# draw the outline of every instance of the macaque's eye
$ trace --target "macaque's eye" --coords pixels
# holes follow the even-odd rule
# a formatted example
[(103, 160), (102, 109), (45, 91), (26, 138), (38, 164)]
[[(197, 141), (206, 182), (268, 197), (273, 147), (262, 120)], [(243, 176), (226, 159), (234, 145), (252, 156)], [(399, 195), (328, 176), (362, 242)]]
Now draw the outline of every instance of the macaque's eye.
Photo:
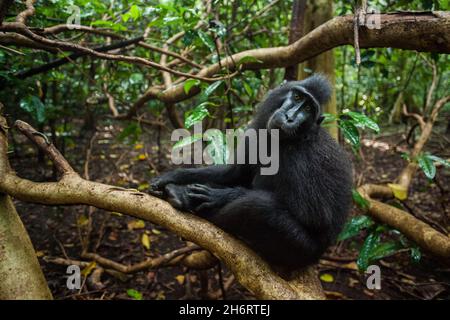
[(297, 101), (297, 102), (301, 100), (301, 96), (300, 95), (296, 93), (295, 95), (294, 93), (294, 100)]
[(306, 111), (310, 111), (311, 110), (311, 106), (310, 105), (306, 105), (305, 108)]

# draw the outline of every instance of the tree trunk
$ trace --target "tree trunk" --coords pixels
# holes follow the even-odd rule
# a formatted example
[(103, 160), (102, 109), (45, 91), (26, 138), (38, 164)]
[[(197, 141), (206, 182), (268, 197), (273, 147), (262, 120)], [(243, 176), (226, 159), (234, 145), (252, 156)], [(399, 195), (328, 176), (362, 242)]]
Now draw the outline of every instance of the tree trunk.
[(19, 300), (30, 299), (52, 299), (52, 296), (36, 256), (33, 246), (27, 233), (17, 213), (10, 197), (4, 194), (0, 194), (0, 300), (11, 300), (15, 299)]
[[(305, 78), (310, 75), (311, 71), (321, 73), (327, 76), (334, 88), (335, 84), (335, 62), (333, 50), (329, 50), (317, 56), (306, 61), (300, 65), (300, 71), (299, 69), (300, 78)], [(317, 1), (308, 0), (306, 10), (304, 32), (305, 34), (313, 30), (320, 25), (333, 18), (333, 2), (330, 0), (315, 0)], [(336, 97), (335, 91), (333, 91), (330, 101), (324, 108), (324, 112), (332, 114), (337, 114)], [(329, 132), (337, 141), (338, 137), (338, 130), (336, 122), (332, 124), (328, 129)]]

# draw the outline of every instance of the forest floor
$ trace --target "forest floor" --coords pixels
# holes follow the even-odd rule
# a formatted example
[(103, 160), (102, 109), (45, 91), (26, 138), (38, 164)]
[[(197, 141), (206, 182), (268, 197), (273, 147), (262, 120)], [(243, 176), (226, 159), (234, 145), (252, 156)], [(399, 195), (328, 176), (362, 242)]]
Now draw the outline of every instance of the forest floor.
[[(120, 279), (105, 273), (101, 279), (104, 288), (93, 288), (85, 283), (80, 291), (69, 290), (66, 286), (66, 267), (49, 262), (52, 257), (81, 260), (81, 236), (89, 238), (89, 248), (102, 256), (124, 264), (136, 263), (183, 246), (183, 241), (176, 235), (160, 227), (118, 214), (84, 206), (51, 207), (15, 201), (18, 211), (30, 235), (51, 290), (56, 299), (132, 299), (126, 291), (133, 289), (143, 293), (143, 299), (200, 299), (206, 290), (220, 298), (218, 267), (207, 271), (188, 270), (179, 266), (139, 272)], [(328, 299), (450, 299), (450, 266), (423, 251), (421, 261), (415, 264), (411, 259), (407, 249), (376, 262), (381, 268), (382, 290), (369, 290), (366, 286), (366, 276), (358, 270), (355, 262), (364, 239), (364, 231), (360, 236), (340, 242), (328, 250), (320, 262), (318, 268)], [(121, 127), (105, 126), (92, 137), (87, 134), (83, 137), (66, 140), (65, 155), (81, 175), (86, 173), (84, 163), (88, 159), (88, 175), (91, 180), (146, 191), (150, 177), (169, 167), (169, 152), (170, 142), (164, 141), (160, 146), (156, 145), (154, 136), (144, 141), (129, 143), (119, 142), (116, 136)], [(360, 155), (353, 157), (355, 172), (355, 180), (359, 185), (363, 183), (387, 183), (392, 181), (407, 163), (400, 156), (402, 148), (405, 152), (407, 147), (402, 133), (387, 134), (388, 130), (382, 130), (384, 135), (373, 140), (363, 139)], [(417, 217), (443, 232), (449, 232), (449, 214), (450, 170), (439, 167), (435, 181), (429, 182), (422, 172), (418, 172), (414, 180), (410, 196), (402, 205)], [(46, 160), (39, 165), (33, 147), (18, 135), (14, 135), (18, 145), (11, 157), (12, 164), (19, 175), (37, 181), (52, 180), (52, 167)], [(450, 138), (434, 133), (425, 150), (447, 159), (450, 157)], [(226, 299), (252, 299), (252, 295), (235, 281), (228, 281), (232, 275), (225, 269), (223, 273), (224, 283), (232, 282), (226, 292)], [(89, 217), (92, 216), (92, 229), (88, 233)], [(354, 207), (352, 215), (361, 214), (360, 210)]]

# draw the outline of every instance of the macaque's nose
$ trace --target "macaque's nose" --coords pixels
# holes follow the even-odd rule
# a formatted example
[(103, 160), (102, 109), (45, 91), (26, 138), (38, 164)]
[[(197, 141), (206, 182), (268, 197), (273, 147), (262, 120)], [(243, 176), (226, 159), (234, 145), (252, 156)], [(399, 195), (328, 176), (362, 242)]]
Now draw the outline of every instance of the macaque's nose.
[(293, 115), (285, 114), (286, 122), (290, 123), (294, 122), (294, 118)]

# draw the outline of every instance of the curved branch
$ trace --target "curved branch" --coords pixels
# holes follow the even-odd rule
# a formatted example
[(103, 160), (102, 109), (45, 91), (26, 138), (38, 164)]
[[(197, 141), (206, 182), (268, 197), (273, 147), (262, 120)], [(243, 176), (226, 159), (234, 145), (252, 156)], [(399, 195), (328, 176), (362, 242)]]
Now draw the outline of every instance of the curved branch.
[[(313, 30), (291, 45), (280, 47), (256, 49), (244, 51), (225, 58), (220, 62), (204, 68), (196, 75), (206, 77), (217, 73), (221, 66), (232, 70), (236, 68), (235, 62), (239, 62), (243, 58), (249, 56), (255, 58), (240, 65), (241, 70), (251, 70), (282, 67), (297, 64), (338, 46), (354, 44), (353, 31), (353, 15), (334, 17), (330, 20)], [(450, 12), (438, 12), (414, 13), (395, 13), (381, 14), (381, 29), (370, 29), (360, 26), (359, 43), (360, 48), (383, 47), (388, 47), (412, 50), (445, 53), (450, 53)], [(182, 101), (194, 96), (200, 92), (198, 88), (194, 87), (186, 95), (182, 83), (160, 93), (156, 98), (167, 103), (174, 103)], [(155, 96), (155, 89), (151, 87), (139, 99), (138, 107)], [(367, 18), (371, 17), (370, 13)]]
[[(312, 278), (311, 270), (306, 270), (291, 282), (283, 279), (275, 273), (271, 269), (263, 260), (242, 243), (212, 224), (198, 217), (177, 211), (166, 202), (162, 200), (143, 193), (85, 180), (73, 172), (66, 172), (58, 182), (37, 183), (16, 176), (10, 169), (6, 154), (7, 148), (6, 136), (4, 131), (0, 131), (0, 191), (8, 194), (20, 200), (51, 205), (69, 205), (80, 204), (91, 205), (109, 211), (119, 212), (158, 224), (199, 245), (221, 259), (235, 275), (238, 281), (261, 299), (320, 299), (324, 298), (319, 281), (316, 276)], [(39, 134), (27, 136), (46, 152), (51, 148)], [(63, 163), (59, 156), (52, 158), (57, 163)], [(23, 122), (19, 122), (19, 128), (27, 127)]]
[[(99, 52), (93, 49), (76, 44), (68, 42), (53, 40), (48, 39), (32, 32), (27, 26), (18, 22), (13, 23), (5, 23), (0, 27), (0, 31), (7, 32), (15, 32), (24, 36), (36, 42), (44, 45), (57, 47), (62, 50), (82, 53), (102, 59), (108, 60), (128, 62), (128, 63), (142, 65), (165, 71), (180, 76), (201, 80), (207, 82), (211, 82), (226, 79), (228, 76), (214, 78), (198, 75), (200, 74), (191, 74), (178, 71), (168, 68), (150, 60), (135, 56), (130, 56), (118, 54), (110, 54)], [(218, 69), (216, 73), (221, 70)]]
[(370, 207), (368, 213), (375, 218), (397, 229), (420, 246), (425, 249), (438, 256), (445, 258), (450, 258), (450, 237), (446, 236), (425, 223), (406, 212), (397, 208), (373, 199), (374, 196), (381, 197), (392, 197), (392, 192), (390, 188), (386, 186), (367, 184), (358, 188), (358, 192), (366, 199), (370, 202)]
[(26, 0), (26, 10), (23, 11), (18, 14), (16, 18), (16, 22), (24, 24), (28, 21), (26, 20), (33, 15), (34, 15), (35, 11), (34, 4), (36, 1), (37, 0)]

